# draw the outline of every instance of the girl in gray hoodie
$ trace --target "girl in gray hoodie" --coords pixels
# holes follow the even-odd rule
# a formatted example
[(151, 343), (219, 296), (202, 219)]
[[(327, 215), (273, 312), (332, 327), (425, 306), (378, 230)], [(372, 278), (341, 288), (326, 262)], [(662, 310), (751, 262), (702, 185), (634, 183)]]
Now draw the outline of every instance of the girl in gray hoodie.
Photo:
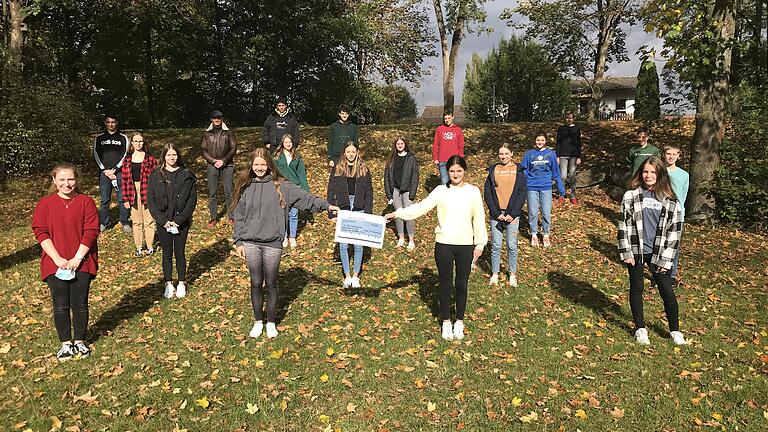
[(264, 295), (262, 286), (266, 286), (267, 308), (267, 322), (266, 327), (267, 337), (274, 338), (278, 333), (275, 324), (275, 317), (278, 303), (278, 289), (277, 278), (282, 250), (282, 243), (286, 230), (289, 208), (293, 207), (303, 210), (318, 212), (325, 210), (338, 211), (338, 207), (330, 205), (325, 199), (313, 195), (283, 178), (279, 173), (272, 157), (266, 148), (258, 148), (251, 153), (248, 165), (240, 176), (233, 200), (234, 216), (234, 237), (237, 255), (246, 260), (251, 278), (251, 300), (256, 322), (250, 332), (251, 337), (258, 338), (263, 331), (263, 307)]

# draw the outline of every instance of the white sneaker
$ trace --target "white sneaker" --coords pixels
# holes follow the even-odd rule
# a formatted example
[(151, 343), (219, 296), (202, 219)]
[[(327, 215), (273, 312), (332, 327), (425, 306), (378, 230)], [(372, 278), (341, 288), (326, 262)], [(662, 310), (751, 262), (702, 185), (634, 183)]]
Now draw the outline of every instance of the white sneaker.
[(409, 241), (407, 246), (407, 250), (409, 251), (413, 251), (415, 248), (415, 243), (413, 241)]
[(357, 276), (351, 278), (351, 287), (354, 288), (361, 288), (361, 285), (359, 277), (355, 277)]
[(399, 239), (396, 246), (399, 248), (400, 248), (404, 247), (405, 243), (405, 242), (404, 238), (399, 238)]
[(509, 273), (509, 285), (514, 288), (517, 288), (518, 286), (517, 278), (515, 273)]
[(492, 275), (489, 282), (490, 285), (497, 285), (499, 280), (498, 275), (499, 274), (492, 274)]
[(179, 298), (184, 298), (186, 295), (187, 287), (185, 282), (183, 281), (179, 281), (177, 285), (176, 293), (176, 297)]
[(687, 345), (688, 342), (684, 339), (683, 334), (679, 331), (673, 331), (669, 333), (675, 345)]
[(252, 338), (259, 338), (263, 331), (264, 325), (262, 321), (257, 321), (253, 326), (250, 332), (249, 331), (249, 336)]
[(343, 282), (343, 286), (344, 288), (348, 288), (351, 287), (352, 283), (352, 278), (351, 276), (347, 276), (344, 280)]
[(287, 248), (289, 244), (289, 240), (286, 236), (286, 239), (285, 237), (282, 243), (282, 247), (284, 248)]
[(464, 337), (464, 325), (462, 320), (458, 320), (454, 323), (453, 328), (453, 338), (457, 340), (462, 340)]
[(269, 339), (277, 337), (278, 333), (278, 331), (276, 328), (275, 323), (271, 322), (267, 322), (266, 327), (266, 334)]
[(295, 238), (289, 238), (289, 244), (291, 248), (293, 248), (297, 247), (297, 242)]
[(173, 297), (175, 289), (173, 283), (169, 281), (170, 282), (166, 282), (166, 285), (164, 293), (164, 298), (169, 299)]
[(635, 334), (635, 338), (639, 344), (646, 345), (650, 345), (650, 342), (648, 337), (648, 333), (646, 328), (640, 328), (636, 330)]
[(454, 335), (453, 334), (453, 330), (452, 325), (450, 321), (443, 321), (442, 328), (442, 338), (445, 340), (453, 340)]

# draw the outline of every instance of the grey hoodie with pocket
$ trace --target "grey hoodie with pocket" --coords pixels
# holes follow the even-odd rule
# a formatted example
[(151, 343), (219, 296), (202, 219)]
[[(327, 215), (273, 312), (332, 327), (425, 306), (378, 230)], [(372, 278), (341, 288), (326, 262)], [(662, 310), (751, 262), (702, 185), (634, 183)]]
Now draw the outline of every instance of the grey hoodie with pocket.
[(267, 175), (261, 178), (254, 178), (241, 194), (234, 212), (234, 236), (235, 244), (239, 246), (246, 242), (252, 242), (274, 247), (282, 248), (282, 241), (286, 233), (289, 208), (294, 206), (300, 210), (316, 212), (327, 210), (329, 205), (327, 201), (304, 190), (287, 180), (281, 182), (279, 188), (285, 202), (285, 207), (281, 209), (279, 196), (271, 175)]

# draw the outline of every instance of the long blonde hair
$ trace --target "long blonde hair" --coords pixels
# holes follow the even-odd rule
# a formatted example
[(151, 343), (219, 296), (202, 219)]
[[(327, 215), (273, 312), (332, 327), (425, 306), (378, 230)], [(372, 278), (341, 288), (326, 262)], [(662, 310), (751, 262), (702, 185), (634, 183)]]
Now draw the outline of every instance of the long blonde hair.
[(52, 194), (57, 192), (57, 186), (56, 188), (55, 178), (58, 172), (62, 170), (72, 170), (75, 178), (75, 185), (74, 190), (76, 193), (80, 193), (79, 185), (79, 181), (81, 176), (80, 170), (76, 166), (72, 164), (67, 162), (63, 162), (55, 165), (50, 174), (51, 178), (51, 184), (48, 191), (48, 194)]
[[(369, 172), (360, 154), (360, 149), (358, 145), (352, 141), (348, 141), (342, 150), (340, 158), (336, 164), (334, 173), (336, 176), (351, 177), (360, 177), (365, 176)], [(351, 167), (350, 167), (345, 155), (345, 150), (352, 145), (358, 152), (358, 153)]]
[(269, 150), (263, 147), (258, 147), (251, 153), (246, 165), (238, 177), (237, 185), (232, 198), (231, 208), (235, 209), (244, 191), (256, 176), (252, 168), (254, 160), (258, 157), (264, 159), (267, 165), (267, 174), (271, 174), (273, 183), (274, 183), (279, 200), (280, 208), (286, 208), (286, 202), (280, 188), (280, 186), (284, 180), (276, 166)]

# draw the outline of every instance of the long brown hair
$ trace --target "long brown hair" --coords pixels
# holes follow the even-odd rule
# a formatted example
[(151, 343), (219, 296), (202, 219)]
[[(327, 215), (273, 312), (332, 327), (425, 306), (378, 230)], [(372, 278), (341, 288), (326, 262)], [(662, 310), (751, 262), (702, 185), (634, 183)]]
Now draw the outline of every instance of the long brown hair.
[(655, 169), (656, 175), (656, 182), (652, 190), (655, 198), (659, 200), (666, 198), (677, 198), (673, 191), (665, 163), (658, 156), (651, 156), (645, 161), (643, 163), (637, 173), (632, 178), (629, 185), (631, 189), (635, 189), (641, 186), (646, 188), (643, 178), (643, 169), (646, 165), (650, 165)]
[(389, 158), (386, 163), (385, 168), (389, 168), (397, 156), (398, 153), (397, 148), (397, 142), (402, 141), (405, 145), (403, 150), (407, 153), (411, 152), (407, 141), (402, 137), (398, 137), (393, 141), (392, 146), (392, 150)]
[(57, 190), (55, 182), (55, 178), (58, 172), (62, 170), (70, 170), (73, 172), (75, 179), (75, 185), (74, 190), (76, 193), (80, 193), (79, 185), (79, 181), (81, 176), (81, 172), (76, 166), (72, 164), (67, 162), (63, 162), (55, 165), (50, 174), (51, 178), (51, 184), (48, 191), (48, 194), (52, 194), (57, 192)]
[(134, 146), (133, 145), (133, 138), (137, 136), (141, 136), (142, 137), (144, 141), (143, 142), (142, 151), (148, 154), (149, 154), (149, 152), (147, 140), (146, 136), (141, 132), (136, 132), (131, 135), (129, 142), (128, 150), (127, 154), (132, 154), (135, 150)]
[[(336, 176), (351, 177), (360, 177), (364, 176), (369, 172), (364, 162), (361, 157), (359, 146), (352, 141), (348, 141), (342, 151), (339, 160), (336, 164), (334, 173)], [(358, 152), (356, 159), (352, 164), (351, 169), (345, 155), (345, 150), (351, 146), (356, 148)]]
[(240, 173), (232, 199), (231, 208), (236, 208), (244, 190), (249, 186), (256, 175), (252, 168), (253, 162), (257, 157), (264, 159), (267, 165), (267, 175), (271, 174), (279, 199), (280, 207), (285, 209), (286, 203), (281, 191), (280, 186), (284, 180), (279, 171), (268, 149), (261, 147), (257, 147), (250, 155), (246, 165)]
[(187, 168), (183, 160), (181, 152), (178, 146), (174, 142), (169, 142), (162, 147), (158, 169), (161, 176), (166, 184), (169, 184), (169, 181), (165, 173), (166, 161), (166, 156), (169, 150), (174, 150), (177, 154), (177, 161), (176, 166), (180, 168)]
[(277, 148), (275, 149), (274, 158), (279, 158), (280, 154), (285, 150), (283, 144), (286, 139), (290, 139), (292, 145), (291, 149), (287, 151), (291, 154), (291, 159), (295, 159), (299, 156), (297, 151), (296, 144), (294, 140), (293, 135), (289, 133), (285, 133), (282, 137), (277, 145)]

